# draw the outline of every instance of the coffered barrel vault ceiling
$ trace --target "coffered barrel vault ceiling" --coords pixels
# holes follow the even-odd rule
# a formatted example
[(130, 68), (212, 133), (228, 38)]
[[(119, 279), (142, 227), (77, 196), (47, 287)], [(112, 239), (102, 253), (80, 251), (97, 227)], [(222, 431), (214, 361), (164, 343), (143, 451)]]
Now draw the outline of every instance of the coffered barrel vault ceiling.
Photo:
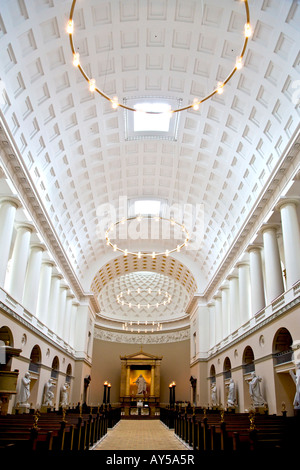
[[(1, 158), (17, 187), (25, 190), (29, 201), (33, 195), (43, 217), (35, 221), (41, 233), (45, 235), (75, 290), (84, 293), (93, 292), (100, 300), (104, 315), (114, 311), (113, 316), (121, 315), (110, 302), (120, 286), (146, 281), (140, 272), (153, 272), (150, 259), (144, 265), (115, 253), (106, 245), (101, 216), (112, 207), (119, 218), (120, 196), (129, 200), (139, 198), (160, 199), (169, 207), (177, 205), (201, 209), (201, 216), (193, 221), (191, 231), (197, 242), (189, 249), (157, 262), (156, 274), (149, 283), (156, 284), (158, 274), (173, 287), (178, 306), (175, 314), (170, 305), (164, 309), (167, 316), (183, 314), (195, 293), (206, 296), (213, 291), (241, 248), (241, 232), (248, 234), (254, 223), (261, 200), (267, 205), (276, 188), (269, 189), (272, 179), (282, 183), (284, 171), (291, 159), (291, 149), (299, 133), (299, 106), (295, 99), (300, 73), (300, 6), (298, 0), (249, 0), (250, 20), (253, 32), (246, 49), (243, 66), (224, 88), (224, 92), (203, 103), (198, 111), (192, 109), (177, 113), (176, 130), (173, 134), (134, 135), (128, 132), (129, 116), (122, 108), (115, 109), (98, 94), (89, 91), (87, 82), (73, 65), (69, 38), (66, 28), (72, 2), (68, 0), (0, 0), (1, 123)], [(244, 40), (245, 9), (243, 1), (231, 0), (77, 0), (74, 14), (74, 43), (85, 70), (108, 96), (117, 96), (120, 103), (143, 98), (167, 99), (184, 106), (206, 95), (227, 77), (240, 53)], [(173, 248), (172, 240), (165, 240), (129, 242), (148, 251)]]

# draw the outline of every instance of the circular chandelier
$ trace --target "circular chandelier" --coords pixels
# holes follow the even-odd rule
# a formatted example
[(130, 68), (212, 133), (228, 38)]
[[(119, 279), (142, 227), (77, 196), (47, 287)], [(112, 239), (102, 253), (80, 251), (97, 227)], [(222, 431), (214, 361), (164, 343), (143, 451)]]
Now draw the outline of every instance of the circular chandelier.
[[(159, 302), (155, 302), (154, 304), (146, 303), (148, 304), (138, 303), (137, 304), (126, 300), (125, 296), (129, 296), (132, 290), (128, 289), (124, 296), (124, 295), (123, 291), (118, 294), (116, 299), (119, 304), (128, 306), (130, 308), (139, 308), (137, 309), (144, 308), (158, 308), (159, 306), (169, 304), (171, 301), (171, 296), (167, 291), (163, 291), (160, 289), (157, 290), (157, 294), (157, 295), (165, 297), (163, 298), (165, 299)], [(149, 289), (145, 289), (149, 294), (154, 293), (156, 292), (155, 290), (153, 291), (150, 287)], [(135, 293), (139, 294), (143, 291), (140, 287), (135, 290)]]
[[(190, 239), (190, 235), (187, 229), (184, 224), (177, 222), (173, 219), (169, 219), (164, 217), (158, 216), (143, 216), (139, 215), (134, 217), (126, 218), (111, 224), (109, 228), (105, 231), (106, 244), (112, 248), (115, 252), (117, 251), (122, 252), (125, 256), (130, 255), (134, 255), (139, 258), (147, 256), (154, 259), (158, 256), (164, 255), (167, 256), (174, 252), (180, 252), (183, 247), (187, 246)], [(136, 252), (125, 249), (120, 248), (116, 243), (112, 243), (110, 236), (111, 232), (115, 229), (121, 224), (123, 225), (127, 222), (134, 221), (134, 220), (138, 221), (147, 220), (153, 220), (157, 222), (162, 221), (168, 222), (171, 226), (175, 226), (179, 227), (181, 232), (185, 235), (185, 239), (181, 244), (177, 244), (177, 246), (169, 250), (168, 249), (162, 252), (142, 252), (140, 251)]]
[[(78, 68), (84, 78), (88, 83), (91, 92), (96, 92), (109, 101), (114, 109), (123, 108), (129, 111), (137, 112), (141, 112), (145, 114), (163, 114), (163, 111), (155, 111), (139, 110), (120, 103), (117, 97), (110, 97), (102, 90), (97, 87), (95, 79), (88, 76), (88, 75), (80, 63), (80, 55), (76, 51), (73, 35), (74, 33), (74, 24), (73, 17), (77, 0), (73, 0), (70, 11), (69, 18), (67, 25), (67, 32), (69, 35), (71, 49), (73, 56), (73, 65)], [(247, 46), (248, 40), (252, 33), (250, 22), (250, 17), (248, 0), (241, 0), (245, 6), (246, 22), (244, 26), (244, 41), (240, 55), (236, 59), (236, 61), (231, 71), (227, 77), (223, 82), (219, 82), (217, 85), (209, 94), (202, 98), (194, 98), (193, 102), (183, 107), (175, 109), (171, 109), (167, 112), (171, 114), (190, 109), (199, 110), (200, 104), (212, 98), (214, 95), (223, 93), (224, 86), (229, 82), (237, 70), (241, 69), (243, 64), (243, 59)]]
[[(129, 322), (124, 322), (122, 326), (123, 330), (128, 331), (132, 333), (146, 333), (150, 332), (154, 333), (156, 331), (161, 331), (162, 329), (162, 324), (158, 322), (152, 321), (154, 322), (150, 322), (144, 321), (146, 322), (135, 321), (137, 322), (131, 321), (127, 321)], [(156, 327), (154, 326), (157, 325)]]

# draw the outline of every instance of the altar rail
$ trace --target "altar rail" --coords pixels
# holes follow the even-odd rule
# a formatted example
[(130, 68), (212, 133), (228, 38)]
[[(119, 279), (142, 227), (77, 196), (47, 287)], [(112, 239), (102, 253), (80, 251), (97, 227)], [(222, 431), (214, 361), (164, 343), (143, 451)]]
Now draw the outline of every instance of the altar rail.
[(288, 450), (293, 451), (296, 447), (296, 441), (300, 428), (300, 419), (298, 416), (288, 417), (284, 414), (281, 416), (275, 415), (261, 414), (254, 411), (247, 413), (239, 413), (229, 412), (222, 410), (209, 410), (193, 407), (180, 411), (172, 409), (162, 408), (160, 412), (160, 420), (168, 427), (174, 430), (175, 434), (192, 449), (198, 451), (239, 451)]
[(8, 414), (0, 417), (0, 449), (2, 450), (43, 451), (87, 451), (106, 435), (108, 428), (112, 427), (120, 420), (120, 408), (114, 409), (109, 409), (101, 411), (88, 407), (84, 412), (79, 412), (72, 410), (68, 411), (64, 410), (46, 413), (41, 413), (37, 411), (33, 414)]

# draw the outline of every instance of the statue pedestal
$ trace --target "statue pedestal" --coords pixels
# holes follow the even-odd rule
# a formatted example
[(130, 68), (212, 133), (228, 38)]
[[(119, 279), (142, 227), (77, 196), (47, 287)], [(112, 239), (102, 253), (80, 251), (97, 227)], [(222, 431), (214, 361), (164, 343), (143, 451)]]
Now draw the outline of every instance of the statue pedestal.
[(27, 403), (23, 403), (25, 404), (19, 404), (18, 409), (18, 413), (21, 414), (29, 413), (30, 411), (30, 405)]

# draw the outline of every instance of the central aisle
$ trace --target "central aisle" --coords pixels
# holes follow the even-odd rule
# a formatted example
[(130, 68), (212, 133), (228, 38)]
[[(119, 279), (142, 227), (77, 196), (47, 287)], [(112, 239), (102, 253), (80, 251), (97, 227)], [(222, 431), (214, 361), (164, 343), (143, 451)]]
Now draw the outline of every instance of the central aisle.
[(113, 429), (109, 429), (106, 437), (92, 450), (187, 450), (187, 448), (175, 435), (173, 430), (169, 430), (160, 420), (120, 420), (118, 424)]

